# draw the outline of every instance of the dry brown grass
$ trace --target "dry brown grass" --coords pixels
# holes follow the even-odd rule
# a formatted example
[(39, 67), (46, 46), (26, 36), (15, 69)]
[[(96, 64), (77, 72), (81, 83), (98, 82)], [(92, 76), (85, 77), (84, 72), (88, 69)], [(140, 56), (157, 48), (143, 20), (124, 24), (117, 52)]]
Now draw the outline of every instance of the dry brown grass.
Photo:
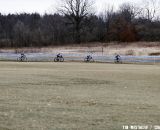
[(160, 79), (159, 81), (160, 73), (160, 66), (156, 65), (133, 65), (103, 64), (67, 63), (27, 63), (5, 62), (0, 62), (0, 130), (122, 130), (122, 125), (159, 125), (160, 119), (160, 106), (159, 102), (160, 98)]
[(75, 45), (60, 46), (50, 47), (32, 48), (25, 48), (7, 49), (0, 49), (0, 52), (4, 52), (21, 53), (21, 52), (28, 53), (37, 53), (41, 52), (52, 53), (60, 53), (58, 52), (65, 53), (82, 53), (93, 52), (96, 54), (102, 54), (102, 50), (104, 51), (103, 54), (108, 55), (113, 55), (117, 54), (126, 55), (134, 55), (138, 56), (145, 55), (149, 55), (153, 53), (159, 53), (160, 51), (160, 43), (156, 42), (139, 42), (135, 43), (87, 43), (78, 45), (74, 44)]
[(132, 50), (128, 50), (125, 55), (127, 55), (131, 56), (135, 55), (135, 52)]
[(160, 52), (155, 52), (153, 53), (148, 54), (151, 56), (160, 56)]

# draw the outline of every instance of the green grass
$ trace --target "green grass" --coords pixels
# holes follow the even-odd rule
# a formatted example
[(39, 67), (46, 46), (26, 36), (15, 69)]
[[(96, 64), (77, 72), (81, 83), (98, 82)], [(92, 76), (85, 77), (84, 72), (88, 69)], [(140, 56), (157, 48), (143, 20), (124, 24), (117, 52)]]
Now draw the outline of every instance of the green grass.
[(0, 62), (0, 130), (122, 130), (122, 125), (160, 125), (160, 66), (148, 65), (136, 65), (102, 64), (70, 63), (27, 63), (5, 62)]

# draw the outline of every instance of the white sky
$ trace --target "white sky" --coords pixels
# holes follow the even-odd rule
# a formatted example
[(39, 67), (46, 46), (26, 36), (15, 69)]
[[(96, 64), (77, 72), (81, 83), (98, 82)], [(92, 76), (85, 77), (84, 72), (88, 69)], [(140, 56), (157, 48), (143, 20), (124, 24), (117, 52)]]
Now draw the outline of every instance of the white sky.
[[(26, 12), (28, 13), (37, 12), (41, 14), (44, 14), (45, 12), (49, 12), (48, 13), (54, 10), (53, 8), (57, 7), (59, 3), (60, 0), (0, 0), (0, 12), (4, 14), (13, 13), (19, 13)], [(104, 9), (105, 5), (110, 4), (110, 5), (114, 5), (116, 7), (121, 4), (125, 2), (132, 2), (136, 3), (142, 1), (140, 0), (94, 0), (96, 1), (95, 4), (97, 10), (100, 11), (103, 9)]]

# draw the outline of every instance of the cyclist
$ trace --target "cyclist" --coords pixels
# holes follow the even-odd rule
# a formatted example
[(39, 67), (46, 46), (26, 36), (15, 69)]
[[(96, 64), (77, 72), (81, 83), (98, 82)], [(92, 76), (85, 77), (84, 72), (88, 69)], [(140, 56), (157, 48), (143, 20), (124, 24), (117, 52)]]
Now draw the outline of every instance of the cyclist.
[(119, 62), (121, 58), (121, 56), (117, 54), (115, 57), (116, 61)]
[(64, 60), (64, 59), (61, 53), (58, 53), (54, 59), (54, 62), (63, 62)]
[(21, 59), (23, 58), (27, 58), (26, 57), (24, 53), (21, 53)]
[(87, 58), (87, 61), (90, 61), (92, 58), (91, 54), (90, 56), (89, 54), (86, 58)]
[(57, 58), (61, 58), (63, 56), (60, 54), (61, 53), (57, 54)]
[(28, 59), (27, 58), (25, 54), (23, 53), (21, 53), (19, 58), (16, 60), (20, 61), (24, 61)]
[(90, 59), (92, 57), (89, 55), (88, 54), (87, 59)]

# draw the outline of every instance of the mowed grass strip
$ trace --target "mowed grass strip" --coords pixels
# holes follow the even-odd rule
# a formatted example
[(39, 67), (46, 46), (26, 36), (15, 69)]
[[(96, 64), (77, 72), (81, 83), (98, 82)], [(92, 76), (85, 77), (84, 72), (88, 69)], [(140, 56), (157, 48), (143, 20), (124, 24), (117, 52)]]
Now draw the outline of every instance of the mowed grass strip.
[(160, 66), (152, 65), (134, 65), (112, 64), (103, 64), (97, 63), (93, 64), (81, 63), (29, 63), (4, 62), (0, 62), (0, 130), (75, 130), (122, 130), (122, 125), (160, 125)]

